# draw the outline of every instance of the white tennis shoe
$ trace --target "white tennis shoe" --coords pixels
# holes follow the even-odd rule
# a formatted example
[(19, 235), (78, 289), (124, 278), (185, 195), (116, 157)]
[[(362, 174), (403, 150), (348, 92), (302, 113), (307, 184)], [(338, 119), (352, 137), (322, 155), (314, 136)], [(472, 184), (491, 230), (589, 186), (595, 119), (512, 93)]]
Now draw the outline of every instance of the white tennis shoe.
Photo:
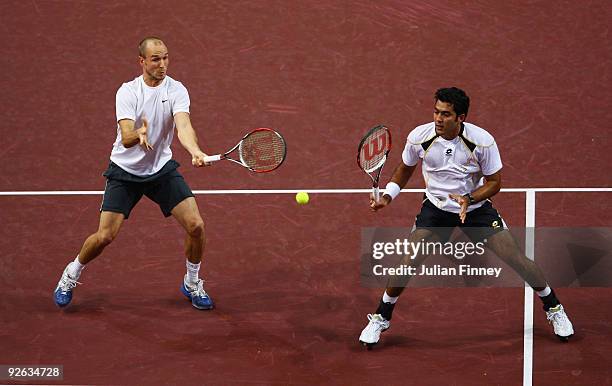
[(551, 308), (546, 312), (547, 318), (549, 322), (553, 326), (554, 332), (562, 341), (567, 342), (568, 340), (574, 333), (573, 325), (567, 316), (562, 305), (560, 304), (555, 307)]
[(363, 329), (359, 338), (359, 342), (361, 343), (369, 349), (373, 346), (378, 343), (381, 333), (388, 329), (390, 325), (390, 322), (386, 320), (379, 314), (368, 314), (367, 317), (369, 321), (368, 325)]

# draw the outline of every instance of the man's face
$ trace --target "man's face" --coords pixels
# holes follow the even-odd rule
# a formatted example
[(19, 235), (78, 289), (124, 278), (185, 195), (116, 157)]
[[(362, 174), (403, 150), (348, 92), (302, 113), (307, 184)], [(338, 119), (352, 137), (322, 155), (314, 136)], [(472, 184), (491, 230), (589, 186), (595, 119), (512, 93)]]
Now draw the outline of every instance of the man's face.
[(147, 44), (145, 51), (146, 58), (140, 57), (140, 63), (143, 69), (143, 73), (149, 77), (157, 81), (163, 80), (166, 75), (169, 62), (167, 47), (161, 41), (152, 41)]
[(436, 134), (446, 139), (453, 139), (459, 134), (461, 121), (462, 123), (465, 118), (465, 114), (457, 115), (452, 104), (436, 100), (434, 108), (434, 118)]

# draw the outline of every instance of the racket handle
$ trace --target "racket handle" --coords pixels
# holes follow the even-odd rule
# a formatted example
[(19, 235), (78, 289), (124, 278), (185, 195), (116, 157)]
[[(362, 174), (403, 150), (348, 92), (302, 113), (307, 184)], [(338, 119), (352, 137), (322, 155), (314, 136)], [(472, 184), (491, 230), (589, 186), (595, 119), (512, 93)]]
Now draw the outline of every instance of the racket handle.
[(215, 162), (221, 160), (221, 155), (219, 154), (220, 155), (206, 156), (204, 158), (204, 162), (206, 163), (210, 163)]
[(375, 202), (378, 202), (380, 198), (380, 194), (379, 187), (377, 186), (375, 187), (373, 187), (373, 191)]

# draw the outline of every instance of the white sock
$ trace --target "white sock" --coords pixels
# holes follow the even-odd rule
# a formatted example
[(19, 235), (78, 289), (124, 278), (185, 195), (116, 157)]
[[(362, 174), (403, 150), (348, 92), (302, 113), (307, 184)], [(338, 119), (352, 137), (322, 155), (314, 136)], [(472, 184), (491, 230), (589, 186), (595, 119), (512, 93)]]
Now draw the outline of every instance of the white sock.
[(385, 291), (382, 299), (384, 303), (386, 303), (395, 304), (399, 297), (390, 297)]
[(68, 264), (68, 273), (71, 278), (75, 280), (76, 280), (80, 277), (81, 273), (85, 266), (85, 265), (81, 264), (78, 259), (78, 254), (74, 261)]
[(540, 297), (545, 297), (549, 295), (552, 292), (550, 287), (549, 286), (545, 286), (547, 287), (544, 290), (540, 291), (536, 291), (537, 295)]
[(187, 272), (187, 279), (188, 283), (193, 284), (195, 285), (198, 281), (199, 277), (198, 278), (198, 274), (200, 267), (201, 263), (197, 263), (197, 264), (192, 263), (187, 260), (186, 262)]

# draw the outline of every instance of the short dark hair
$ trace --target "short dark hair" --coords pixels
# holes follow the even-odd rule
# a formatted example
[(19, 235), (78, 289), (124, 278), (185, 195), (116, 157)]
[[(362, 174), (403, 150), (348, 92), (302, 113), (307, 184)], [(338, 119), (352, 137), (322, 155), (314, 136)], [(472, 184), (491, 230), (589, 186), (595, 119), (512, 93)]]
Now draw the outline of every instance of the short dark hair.
[(148, 42), (152, 41), (157, 42), (164, 44), (163, 40), (155, 36), (148, 36), (141, 40), (138, 46), (139, 53), (139, 57), (146, 58), (146, 52), (145, 52)]
[(451, 87), (449, 88), (441, 88), (436, 91), (434, 98), (434, 100), (443, 102), (451, 104), (457, 116), (464, 114), (467, 116), (469, 108), (470, 99), (467, 95), (463, 90), (456, 87)]

